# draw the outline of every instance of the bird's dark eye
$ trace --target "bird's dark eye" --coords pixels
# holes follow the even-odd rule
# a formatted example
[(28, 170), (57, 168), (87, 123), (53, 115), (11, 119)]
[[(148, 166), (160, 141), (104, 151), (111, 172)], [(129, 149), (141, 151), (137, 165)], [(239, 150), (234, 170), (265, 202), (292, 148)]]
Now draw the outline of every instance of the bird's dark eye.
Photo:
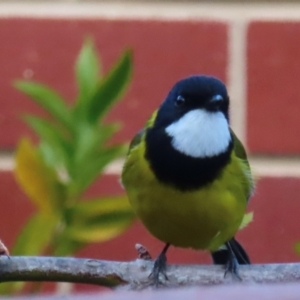
[(178, 108), (179, 107), (184, 105), (186, 101), (184, 97), (180, 95), (176, 98), (175, 103), (175, 104)]

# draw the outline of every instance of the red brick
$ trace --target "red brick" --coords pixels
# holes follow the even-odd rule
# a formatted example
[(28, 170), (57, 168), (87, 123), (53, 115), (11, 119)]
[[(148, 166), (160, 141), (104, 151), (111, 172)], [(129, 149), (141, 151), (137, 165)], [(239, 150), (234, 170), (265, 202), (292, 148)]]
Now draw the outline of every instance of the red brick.
[(297, 129), (300, 125), (299, 110), (300, 112), (300, 99), (299, 101), (300, 89), (299, 81), (300, 73), (300, 23), (286, 22), (253, 22), (249, 25), (248, 36), (247, 54), (248, 64), (248, 88), (247, 132), (248, 140), (248, 144), (251, 152), (258, 153), (283, 154), (295, 154), (300, 152), (300, 142)]
[(3, 42), (0, 51), (0, 61), (1, 71), (0, 82), (1, 96), (0, 103), (1, 107), (0, 120), (0, 145), (7, 148), (13, 147), (21, 135), (29, 132), (19, 118), (20, 114), (26, 112), (38, 112), (36, 106), (12, 88), (11, 83), (13, 79), (22, 78), (26, 69), (33, 70), (33, 79), (46, 83), (61, 91), (63, 95), (70, 99), (74, 97), (76, 89), (74, 83), (73, 64), (85, 36), (89, 34), (94, 36), (99, 51), (103, 59), (104, 70), (108, 70), (111, 65), (125, 47), (131, 46), (134, 51), (134, 76), (130, 90), (123, 102), (115, 108), (109, 118), (111, 120), (120, 120), (126, 123), (122, 131), (117, 135), (116, 140), (128, 140), (141, 127), (152, 112), (164, 98), (169, 88), (182, 77), (197, 73), (205, 73), (217, 76), (225, 80), (227, 57), (227, 24), (223, 23), (187, 21), (140, 21), (110, 20), (82, 20), (1, 19), (0, 24), (0, 38)]
[(250, 200), (249, 211), (254, 211), (254, 221), (247, 227), (238, 233), (237, 237), (243, 244), (249, 253), (253, 263), (291, 262), (295, 261), (299, 261), (300, 255), (295, 252), (295, 243), (300, 242), (299, 223), (299, 219), (300, 203), (299, 199), (300, 189), (300, 178), (278, 178), (266, 177), (260, 179), (257, 184), (257, 188), (254, 197)]

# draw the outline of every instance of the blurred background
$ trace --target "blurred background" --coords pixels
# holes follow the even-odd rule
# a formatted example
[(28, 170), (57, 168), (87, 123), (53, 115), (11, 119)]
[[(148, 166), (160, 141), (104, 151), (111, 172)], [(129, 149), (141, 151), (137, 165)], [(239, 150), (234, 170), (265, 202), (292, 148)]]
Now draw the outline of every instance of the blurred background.
[[(25, 223), (37, 209), (15, 180), (14, 171), (14, 151), (20, 139), (26, 136), (38, 141), (34, 134), (21, 118), (24, 113), (44, 114), (39, 107), (12, 86), (14, 79), (34, 80), (48, 85), (60, 92), (71, 104), (76, 97), (77, 89), (74, 78), (74, 64), (86, 36), (93, 37), (97, 53), (101, 59), (103, 74), (107, 73), (126, 47), (133, 48), (133, 72), (127, 91), (105, 118), (105, 122), (116, 121), (122, 123), (122, 127), (112, 138), (111, 143), (128, 142), (162, 101), (173, 84), (183, 77), (193, 74), (208, 74), (218, 77), (227, 84), (231, 99), (231, 122), (234, 130), (247, 147), (253, 172), (257, 182), (256, 192), (249, 205), (249, 211), (254, 211), (254, 221), (237, 235), (248, 252), (253, 263), (290, 262), (300, 260), (295, 246), (300, 239), (299, 221), (300, 203), (300, 117), (300, 1), (137, 1), (35, 1), (0, 1), (0, 157), (0, 218), (1, 222), (0, 237), (9, 249), (13, 246)], [(154, 257), (160, 252), (162, 243), (154, 239), (137, 220), (120, 235), (102, 243), (91, 243), (81, 249), (75, 256), (114, 260), (132, 260), (137, 258), (135, 243), (142, 243)], [(113, 196), (125, 194), (118, 182), (123, 160), (117, 159), (86, 191), (86, 197)], [(169, 263), (211, 263), (207, 253), (196, 251), (171, 248), (168, 258)], [(72, 291), (98, 290), (94, 286), (74, 285)]]

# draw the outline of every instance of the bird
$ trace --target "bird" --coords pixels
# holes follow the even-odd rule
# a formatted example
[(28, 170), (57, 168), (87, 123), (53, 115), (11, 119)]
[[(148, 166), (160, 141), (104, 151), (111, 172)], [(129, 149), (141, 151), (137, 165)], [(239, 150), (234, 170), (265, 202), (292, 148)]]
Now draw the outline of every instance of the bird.
[(175, 83), (160, 106), (154, 112), (146, 122), (145, 127), (136, 134), (132, 140), (122, 169), (121, 180), (127, 194), (130, 203), (135, 213), (150, 233), (166, 245), (156, 259), (150, 276), (153, 280), (155, 285), (161, 284), (160, 276), (167, 278), (166, 272), (167, 262), (166, 254), (170, 246), (210, 251), (213, 261), (217, 264), (226, 262), (224, 277), (228, 272), (240, 279), (238, 268), (239, 263), (250, 263), (249, 257), (242, 247), (234, 238), (242, 223), (245, 215), (248, 202), (254, 191), (254, 185), (246, 152), (243, 145), (230, 127), (229, 116), (229, 106), (230, 102), (226, 86), (222, 81), (215, 77), (206, 75), (193, 75), (182, 79)]

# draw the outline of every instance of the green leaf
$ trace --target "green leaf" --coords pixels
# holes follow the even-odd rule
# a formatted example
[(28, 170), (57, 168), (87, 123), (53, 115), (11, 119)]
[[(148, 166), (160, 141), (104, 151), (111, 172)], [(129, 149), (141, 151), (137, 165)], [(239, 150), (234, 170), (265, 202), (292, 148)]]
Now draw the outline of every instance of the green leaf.
[(36, 255), (42, 253), (50, 242), (58, 221), (56, 217), (52, 214), (47, 213), (38, 213), (30, 219), (28, 223), (23, 227), (22, 232), (18, 236), (16, 243), (12, 250), (12, 255)]
[(94, 45), (93, 41), (89, 37), (85, 42), (77, 59), (75, 67), (76, 75), (79, 91), (78, 102), (84, 102), (92, 96), (97, 86), (99, 79), (99, 64)]
[(18, 145), (15, 157), (16, 166), (14, 171), (17, 181), (34, 204), (38, 207), (40, 211), (49, 213), (57, 209), (58, 206), (61, 206), (64, 199), (64, 188), (58, 179), (55, 170), (47, 165), (45, 163), (38, 150), (31, 143), (28, 139), (22, 139)]
[(120, 97), (121, 97), (131, 78), (132, 70), (132, 53), (129, 49), (123, 53), (123, 54), (107, 75), (102, 79), (94, 96), (91, 100), (90, 104), (88, 108), (88, 120), (92, 123), (96, 123)]
[(53, 116), (58, 121), (71, 131), (72, 131), (72, 118), (70, 111), (66, 105), (64, 99), (55, 91), (45, 85), (39, 83), (26, 81), (15, 81), (14, 86), (21, 91), (27, 95)]
[(77, 172), (74, 177), (74, 184), (70, 188), (72, 194), (79, 194), (87, 188), (101, 173), (106, 166), (112, 161), (118, 157), (126, 151), (124, 146), (114, 146), (109, 148), (98, 151), (96, 155), (87, 158), (79, 162), (76, 167)]
[(71, 240), (63, 233), (57, 241), (56, 241), (54, 249), (53, 255), (58, 256), (72, 256), (75, 252), (79, 251), (82, 247), (84, 247), (86, 243), (79, 242), (72, 240)]
[(48, 149), (52, 152), (51, 154), (52, 158), (51, 162), (51, 166), (54, 167), (60, 166), (62, 164), (67, 169), (70, 164), (70, 159), (73, 155), (72, 151), (72, 147), (69, 140), (62, 134), (62, 130), (45, 119), (29, 115), (24, 117), (27, 124), (34, 129), (34, 130), (40, 137), (42, 143), (46, 143), (49, 145)]
[(118, 235), (126, 229), (131, 223), (134, 217), (134, 214), (130, 205), (126, 197), (124, 196), (120, 196), (116, 197), (110, 197), (99, 199), (100, 198), (78, 203), (71, 208), (66, 212), (68, 221), (66, 231), (66, 236), (70, 239), (75, 241), (84, 243), (95, 242), (102, 242), (110, 239)]
[(71, 214), (75, 222), (80, 222), (81, 218), (99, 217), (102, 214), (109, 213), (115, 211), (115, 210), (128, 212), (133, 210), (132, 209), (126, 196), (118, 196), (98, 198), (86, 199), (83, 200), (72, 207), (67, 209), (67, 213)]
[(101, 126), (92, 126), (87, 122), (78, 124), (77, 133), (76, 146), (75, 163), (86, 159), (90, 160), (91, 155), (95, 154), (101, 147), (120, 127), (118, 124), (112, 124), (106, 125), (102, 124)]

